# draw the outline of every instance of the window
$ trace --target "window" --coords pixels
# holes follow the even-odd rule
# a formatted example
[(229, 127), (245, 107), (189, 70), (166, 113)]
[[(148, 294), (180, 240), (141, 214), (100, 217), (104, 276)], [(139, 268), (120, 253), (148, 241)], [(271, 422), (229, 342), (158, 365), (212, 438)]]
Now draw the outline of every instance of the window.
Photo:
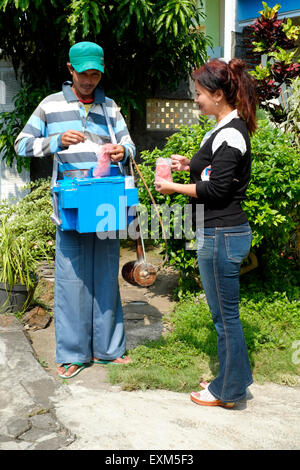
[(172, 99), (168, 100), (164, 99), (148, 99), (147, 102), (146, 116), (147, 130), (173, 130), (178, 129), (180, 125), (190, 125), (198, 123), (199, 115), (199, 109), (196, 103), (191, 100), (176, 100)]

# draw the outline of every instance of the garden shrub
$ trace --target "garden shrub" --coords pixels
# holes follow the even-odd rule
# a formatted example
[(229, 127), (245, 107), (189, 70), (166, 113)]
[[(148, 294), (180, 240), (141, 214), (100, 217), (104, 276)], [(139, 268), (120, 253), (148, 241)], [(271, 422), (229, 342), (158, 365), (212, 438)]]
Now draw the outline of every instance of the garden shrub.
[(293, 146), (293, 134), (283, 133), (279, 128), (272, 128), (267, 121), (260, 121), (258, 130), (251, 139), (252, 157), (252, 177), (247, 192), (247, 200), (242, 203), (247, 214), (253, 230), (253, 246), (267, 245), (269, 249), (282, 250), (289, 241), (295, 228), (299, 216), (300, 170), (299, 149)]
[(10, 231), (14, 233), (16, 237), (25, 238), (31, 246), (32, 256), (37, 260), (54, 259), (55, 255), (55, 239), (56, 229), (55, 225), (51, 222), (50, 217), (53, 211), (50, 193), (50, 179), (41, 179), (30, 183), (23, 189), (30, 188), (30, 193), (14, 204), (3, 201), (0, 205), (0, 224), (2, 219), (7, 221), (7, 225)]

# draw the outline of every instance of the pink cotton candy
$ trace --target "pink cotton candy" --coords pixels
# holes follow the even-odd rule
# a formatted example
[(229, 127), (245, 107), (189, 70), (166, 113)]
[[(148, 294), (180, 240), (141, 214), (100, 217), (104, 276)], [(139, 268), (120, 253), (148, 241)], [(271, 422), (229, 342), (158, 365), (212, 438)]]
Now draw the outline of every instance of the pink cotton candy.
[(173, 181), (172, 177), (171, 168), (171, 159), (169, 158), (158, 158), (156, 162), (156, 166), (155, 181), (157, 182), (163, 179), (164, 180), (171, 182)]
[(110, 153), (109, 151), (113, 144), (106, 144), (102, 146), (98, 154), (97, 155), (98, 161), (96, 165), (93, 169), (93, 177), (99, 177), (108, 176), (110, 173), (110, 166), (111, 162), (110, 157)]

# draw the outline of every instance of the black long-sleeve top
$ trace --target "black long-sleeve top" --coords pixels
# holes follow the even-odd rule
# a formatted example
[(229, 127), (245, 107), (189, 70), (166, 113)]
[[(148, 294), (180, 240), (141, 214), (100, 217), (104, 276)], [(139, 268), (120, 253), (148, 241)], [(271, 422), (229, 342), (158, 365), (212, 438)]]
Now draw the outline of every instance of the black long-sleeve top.
[(197, 229), (196, 222), (196, 204), (204, 204), (204, 227), (224, 227), (240, 225), (247, 222), (247, 217), (240, 204), (245, 197), (246, 190), (249, 183), (251, 171), (251, 150), (248, 130), (245, 121), (239, 118), (236, 110), (224, 118), (217, 126), (204, 137), (200, 148), (192, 158), (190, 164), (190, 182), (196, 184), (197, 198), (191, 198), (193, 213), (194, 228)]

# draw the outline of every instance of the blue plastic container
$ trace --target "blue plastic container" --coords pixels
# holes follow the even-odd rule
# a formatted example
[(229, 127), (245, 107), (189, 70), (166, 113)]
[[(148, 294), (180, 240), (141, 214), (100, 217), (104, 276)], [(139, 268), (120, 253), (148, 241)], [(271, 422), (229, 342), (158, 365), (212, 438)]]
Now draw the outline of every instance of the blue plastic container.
[(138, 192), (137, 188), (125, 188), (125, 176), (118, 175), (99, 178), (93, 178), (89, 177), (81, 178), (68, 178), (57, 181), (57, 185), (53, 187), (53, 191), (58, 195), (58, 203), (59, 217), (62, 223), (59, 227), (62, 230), (75, 230), (80, 233), (101, 232), (124, 230), (133, 218), (127, 214), (129, 209), (138, 205)]

